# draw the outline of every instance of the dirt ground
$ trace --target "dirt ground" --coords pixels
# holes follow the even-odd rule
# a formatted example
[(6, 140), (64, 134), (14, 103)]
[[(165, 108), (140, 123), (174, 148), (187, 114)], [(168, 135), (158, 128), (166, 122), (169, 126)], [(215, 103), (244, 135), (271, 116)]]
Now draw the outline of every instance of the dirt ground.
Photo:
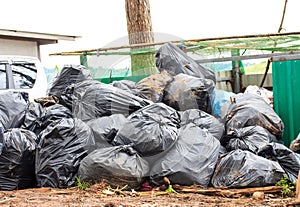
[(51, 206), (60, 207), (89, 207), (93, 206), (114, 207), (133, 207), (137, 206), (146, 207), (155, 207), (166, 206), (170, 207), (199, 206), (208, 207), (212, 206), (217, 207), (228, 207), (255, 206), (263, 207), (268, 206), (276, 207), (287, 206), (298, 206), (296, 205), (289, 205), (296, 202), (294, 198), (282, 198), (281, 196), (272, 194), (265, 194), (263, 199), (255, 199), (251, 196), (238, 195), (233, 198), (229, 198), (222, 196), (204, 195), (197, 193), (166, 193), (162, 191), (133, 192), (129, 191), (108, 191), (100, 185), (95, 185), (85, 190), (81, 190), (76, 187), (65, 189), (41, 188), (36, 188), (12, 191), (0, 191), (0, 206), (19, 207), (30, 206), (47, 207)]

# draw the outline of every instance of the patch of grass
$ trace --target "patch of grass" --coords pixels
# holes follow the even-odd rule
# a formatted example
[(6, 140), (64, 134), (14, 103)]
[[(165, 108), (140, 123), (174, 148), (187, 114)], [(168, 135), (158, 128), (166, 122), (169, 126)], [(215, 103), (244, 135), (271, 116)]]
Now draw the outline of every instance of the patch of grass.
[[(248, 66), (243, 69), (245, 69), (245, 73), (247, 74), (252, 73), (264, 73), (267, 65), (267, 61), (265, 61), (252, 65)], [(272, 72), (272, 65), (271, 63), (269, 70), (269, 72)]]
[(80, 176), (77, 176), (76, 178), (76, 182), (75, 182), (77, 187), (81, 190), (85, 190), (91, 186), (91, 184), (87, 182), (81, 180)]
[(174, 190), (169, 179), (166, 177), (164, 177), (164, 180), (167, 185), (168, 183), (168, 188), (164, 191), (167, 193), (177, 193), (178, 195), (178, 192)]
[(167, 193), (174, 193), (178, 194), (178, 192), (173, 189), (172, 185), (168, 185), (168, 188), (164, 191)]
[(281, 192), (281, 195), (284, 197), (290, 197), (295, 196), (296, 190), (296, 183), (294, 182), (292, 182), (288, 180), (288, 176), (285, 174), (276, 184), (276, 186), (282, 186), (283, 188)]

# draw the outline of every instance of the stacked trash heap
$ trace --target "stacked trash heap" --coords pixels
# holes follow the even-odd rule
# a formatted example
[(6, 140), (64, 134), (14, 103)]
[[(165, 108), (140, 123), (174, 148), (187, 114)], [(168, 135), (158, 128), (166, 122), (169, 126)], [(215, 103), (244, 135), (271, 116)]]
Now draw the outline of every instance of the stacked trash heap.
[(164, 177), (168, 178), (172, 184), (187, 185), (195, 184), (205, 187), (253, 187), (274, 185), (286, 174), (290, 181), (296, 181), (300, 165), (300, 155), (280, 143), (284, 128), (280, 118), (269, 104), (259, 95), (248, 93), (235, 94), (215, 89), (216, 78), (213, 71), (199, 65), (173, 44), (169, 43), (162, 46), (156, 54), (156, 63), (158, 72), (136, 83), (126, 80), (105, 84), (93, 80), (89, 72), (84, 66), (66, 65), (49, 88), (48, 97), (39, 99), (30, 104), (26, 92), (9, 92), (0, 95), (0, 190), (11, 190), (35, 187), (67, 188), (74, 185), (77, 177), (84, 181), (95, 183), (104, 180), (111, 186), (138, 190), (147, 181), (152, 186), (164, 185)]

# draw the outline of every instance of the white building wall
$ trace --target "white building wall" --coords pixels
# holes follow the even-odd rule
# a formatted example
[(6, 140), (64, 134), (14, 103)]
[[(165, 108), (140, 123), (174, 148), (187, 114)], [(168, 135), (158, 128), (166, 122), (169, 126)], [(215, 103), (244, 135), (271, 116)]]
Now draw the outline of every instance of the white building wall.
[(18, 55), (39, 57), (39, 48), (37, 42), (33, 41), (14, 40), (5, 39), (1, 39), (0, 37), (0, 55)]

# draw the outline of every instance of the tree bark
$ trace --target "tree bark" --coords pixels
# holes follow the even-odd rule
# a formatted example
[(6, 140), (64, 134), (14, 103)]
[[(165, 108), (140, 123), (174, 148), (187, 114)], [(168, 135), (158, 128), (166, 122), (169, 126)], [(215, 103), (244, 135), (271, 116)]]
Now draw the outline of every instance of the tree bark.
[[(129, 39), (129, 44), (152, 43), (154, 42), (154, 36), (152, 30), (152, 24), (150, 10), (150, 5), (149, 0), (125, 0), (126, 15), (127, 21), (127, 27)], [(156, 73), (155, 60), (155, 52), (154, 47), (143, 47), (139, 48), (131, 49), (132, 54), (131, 55), (131, 63), (132, 75), (135, 76), (149, 75), (150, 74)], [(141, 50), (146, 50), (150, 52), (146, 54), (135, 54)]]

